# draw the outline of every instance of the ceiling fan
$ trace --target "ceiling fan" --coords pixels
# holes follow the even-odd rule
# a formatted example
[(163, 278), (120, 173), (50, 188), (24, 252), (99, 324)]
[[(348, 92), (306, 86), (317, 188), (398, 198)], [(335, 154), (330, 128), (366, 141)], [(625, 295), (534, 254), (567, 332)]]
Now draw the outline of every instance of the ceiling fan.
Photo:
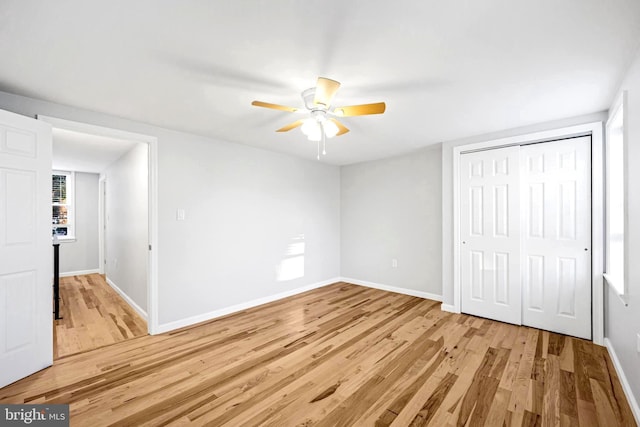
[(268, 108), (295, 113), (309, 113), (309, 117), (301, 119), (280, 128), (275, 132), (286, 132), (299, 127), (309, 140), (318, 142), (318, 160), (320, 155), (320, 144), (322, 140), (323, 150), (322, 154), (326, 154), (325, 139), (345, 134), (350, 130), (340, 122), (336, 117), (349, 117), (384, 113), (386, 106), (384, 102), (332, 108), (332, 101), (340, 86), (340, 82), (319, 76), (315, 87), (304, 90), (301, 94), (306, 110), (293, 107), (253, 100), (252, 105), (260, 107)]

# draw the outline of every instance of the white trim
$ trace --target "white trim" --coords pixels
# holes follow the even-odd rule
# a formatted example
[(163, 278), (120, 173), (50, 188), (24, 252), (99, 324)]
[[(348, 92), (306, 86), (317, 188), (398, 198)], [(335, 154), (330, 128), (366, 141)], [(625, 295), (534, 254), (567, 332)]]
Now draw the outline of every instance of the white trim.
[(77, 238), (72, 236), (64, 236), (58, 235), (58, 242), (62, 244), (65, 243), (72, 243), (77, 241)]
[(158, 267), (159, 263), (158, 258), (158, 235), (158, 209), (158, 139), (154, 137), (149, 141), (148, 162), (149, 190), (148, 208), (149, 212), (148, 225), (149, 246), (148, 269), (148, 277), (147, 306), (149, 311), (148, 330), (151, 335), (157, 334), (159, 326)]
[[(623, 206), (624, 215), (623, 226), (623, 269), (622, 276), (615, 280), (615, 284), (612, 280), (607, 280), (608, 285), (615, 291), (626, 304), (624, 296), (628, 293), (628, 289), (629, 277), (628, 272), (629, 268), (629, 239), (628, 232), (629, 228), (628, 205), (629, 184), (628, 177), (629, 165), (628, 150), (628, 92), (624, 89), (614, 103), (614, 107), (610, 109), (605, 128), (606, 142), (604, 146), (604, 169), (605, 177), (604, 181), (607, 185), (605, 187), (605, 218), (606, 220), (604, 229), (605, 237), (605, 264), (603, 270), (608, 271), (607, 265), (609, 256), (608, 252), (609, 242), (609, 221), (607, 218), (610, 216), (609, 187), (609, 154), (611, 127), (616, 117), (622, 108), (622, 136), (623, 158), (623, 193), (624, 197)], [(623, 282), (621, 288), (616, 287), (619, 281)]]
[(381, 284), (376, 283), (352, 278), (344, 277), (340, 280), (344, 282), (377, 289), (385, 291), (397, 293), (438, 301), (442, 301), (442, 295), (439, 295), (421, 291), (410, 289), (403, 288)]
[(502, 147), (527, 144), (539, 142), (550, 141), (578, 136), (585, 136), (593, 133), (595, 128), (600, 128), (600, 133), (602, 128), (602, 122), (593, 122), (584, 124), (545, 131), (519, 135), (476, 143), (458, 146), (454, 147), (454, 155), (464, 152), (476, 151), (490, 149), (498, 147)]
[(99, 273), (99, 269), (90, 269), (88, 270), (81, 270), (77, 271), (63, 272), (59, 273), (59, 277), (67, 277), (84, 275), (95, 274)]
[(608, 285), (611, 288), (612, 292), (616, 294), (622, 303), (625, 307), (629, 304), (628, 300), (628, 296), (623, 294), (619, 293), (618, 289), (613, 283), (616, 279), (606, 273), (603, 275), (604, 279), (604, 283)]
[(548, 141), (583, 135), (592, 135), (592, 339), (595, 344), (602, 345), (604, 338), (604, 285), (603, 281), (604, 241), (603, 227), (604, 223), (603, 154), (603, 122), (592, 122), (579, 125), (544, 131), (453, 147), (453, 264), (453, 290), (454, 298), (451, 311), (457, 313), (461, 313), (460, 268), (459, 258), (460, 248), (460, 203), (459, 180), (460, 155), (465, 152), (475, 151), (502, 147)]
[(630, 385), (612, 344), (608, 338), (604, 338), (604, 344), (608, 351), (617, 374), (620, 380), (623, 390), (628, 401), (637, 424), (640, 425), (640, 405), (634, 395)]
[[(452, 313), (461, 313), (460, 267), (460, 258), (459, 260), (460, 246), (460, 190), (459, 185), (460, 157), (461, 151), (454, 147), (453, 154), (453, 242), (453, 253), (449, 255), (453, 256), (453, 296)], [(448, 255), (443, 253), (443, 258)]]
[(443, 303), (441, 306), (441, 310), (447, 312), (456, 313), (460, 313), (456, 311), (455, 312), (455, 307), (454, 305), (446, 304)]
[(99, 181), (99, 190), (98, 207), (99, 213), (98, 230), (99, 252), (99, 274), (105, 274), (105, 203), (105, 191), (106, 179), (103, 174), (100, 174)]
[(604, 212), (605, 207), (604, 196), (604, 155), (603, 122), (592, 123), (593, 127), (591, 132), (592, 140), (592, 229), (592, 341), (599, 345), (604, 345), (604, 280), (605, 236), (604, 227), (605, 223)]
[(110, 279), (106, 277), (106, 282), (130, 305), (146, 322), (148, 317), (146, 311), (145, 311), (123, 291)]
[(326, 280), (268, 296), (241, 303), (198, 315), (158, 325), (156, 332), (158, 334), (193, 325), (211, 320), (220, 317), (240, 311), (272, 302), (335, 283), (342, 281), (340, 277), (330, 279)]
[(51, 124), (53, 128), (61, 129), (83, 133), (89, 133), (93, 135), (119, 139), (134, 141), (150, 142), (157, 139), (157, 138), (151, 136), (128, 131), (81, 122), (64, 119), (43, 115), (36, 115), (37, 119)]
[(148, 206), (149, 214), (148, 218), (149, 236), (149, 253), (147, 270), (147, 305), (149, 313), (147, 324), (149, 334), (153, 335), (159, 333), (158, 316), (158, 210), (158, 142), (157, 137), (116, 129), (41, 115), (37, 115), (37, 119), (48, 123), (56, 128), (133, 141), (142, 142), (148, 144), (148, 158), (149, 164), (148, 173), (149, 181)]

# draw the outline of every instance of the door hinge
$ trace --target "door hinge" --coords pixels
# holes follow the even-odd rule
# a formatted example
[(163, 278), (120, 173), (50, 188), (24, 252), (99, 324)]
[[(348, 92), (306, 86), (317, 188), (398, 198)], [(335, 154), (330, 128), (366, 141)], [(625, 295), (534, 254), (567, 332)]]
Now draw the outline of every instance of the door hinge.
[(150, 244), (148, 246), (150, 252), (152, 250), (152, 246)]

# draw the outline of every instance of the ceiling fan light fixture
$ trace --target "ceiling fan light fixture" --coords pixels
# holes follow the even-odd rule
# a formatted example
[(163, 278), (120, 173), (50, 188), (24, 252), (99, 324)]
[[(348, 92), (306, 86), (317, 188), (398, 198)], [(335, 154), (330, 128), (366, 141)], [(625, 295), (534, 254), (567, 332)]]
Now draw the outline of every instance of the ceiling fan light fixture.
[[(316, 86), (305, 90), (301, 94), (308, 115), (306, 119), (299, 119), (276, 130), (276, 132), (287, 132), (299, 127), (305, 136), (311, 141), (317, 142), (317, 158), (320, 159), (320, 153), (326, 154), (326, 139), (345, 134), (350, 131), (337, 117), (346, 117), (361, 116), (385, 113), (386, 106), (384, 102), (354, 105), (335, 108), (331, 111), (334, 97), (340, 86), (340, 82), (324, 77), (318, 77)], [(294, 113), (304, 109), (259, 101), (253, 101), (251, 105)], [(319, 149), (322, 144), (322, 151)]]
[(312, 141), (320, 141), (322, 135), (322, 131), (320, 123), (314, 118), (309, 118), (304, 120), (301, 130), (308, 139)]
[(338, 127), (333, 121), (329, 120), (325, 120), (322, 125), (323, 127), (324, 132), (327, 138), (332, 138), (336, 136), (339, 131)]

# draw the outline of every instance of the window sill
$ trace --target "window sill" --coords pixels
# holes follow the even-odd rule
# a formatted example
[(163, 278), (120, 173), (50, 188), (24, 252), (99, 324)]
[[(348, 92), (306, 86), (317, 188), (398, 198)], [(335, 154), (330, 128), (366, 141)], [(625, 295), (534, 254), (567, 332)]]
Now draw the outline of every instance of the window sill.
[(628, 306), (628, 302), (627, 298), (625, 294), (619, 292), (617, 287), (613, 284), (620, 282), (620, 279), (611, 276), (607, 274), (603, 274), (604, 279), (607, 284), (618, 297), (625, 307)]
[(60, 237), (59, 235), (58, 240), (58, 242), (61, 243), (71, 243), (76, 241), (76, 238), (72, 236), (66, 237)]

